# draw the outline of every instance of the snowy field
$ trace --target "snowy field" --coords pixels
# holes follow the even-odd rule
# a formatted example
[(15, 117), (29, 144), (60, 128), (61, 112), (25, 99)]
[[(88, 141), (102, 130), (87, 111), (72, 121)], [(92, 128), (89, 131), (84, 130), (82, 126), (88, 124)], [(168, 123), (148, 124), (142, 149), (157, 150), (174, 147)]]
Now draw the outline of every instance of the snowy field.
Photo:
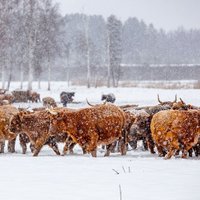
[[(18, 142), (16, 147), (17, 153), (12, 154), (7, 153), (0, 155), (0, 200), (42, 200), (46, 199), (51, 200), (120, 200), (119, 189), (120, 184), (122, 191), (122, 200), (200, 200), (199, 184), (200, 170), (200, 159), (195, 157), (184, 160), (178, 157), (167, 160), (143, 151), (140, 146), (135, 152), (130, 150), (126, 156), (121, 156), (117, 153), (113, 154), (109, 157), (103, 157), (103, 150), (99, 149), (97, 158), (93, 158), (89, 155), (82, 155), (80, 148), (77, 146), (73, 155), (61, 156), (56, 156), (52, 150), (47, 147), (44, 147), (38, 157), (31, 157), (30, 149), (26, 155), (21, 155), (21, 149)], [(85, 87), (67, 87), (66, 83), (52, 83), (52, 89), (50, 92), (45, 90), (47, 88), (47, 84), (43, 82), (41, 90), (37, 90), (37, 84), (32, 88), (40, 93), (41, 97), (52, 96), (59, 102), (59, 95), (61, 91), (75, 91), (75, 101), (80, 103), (69, 104), (69, 107), (82, 107), (86, 106), (86, 98), (92, 103), (100, 103), (101, 95), (105, 93), (113, 92), (116, 96), (116, 104), (120, 105), (124, 104), (153, 105), (157, 103), (156, 95), (159, 94), (162, 101), (173, 100), (176, 94), (188, 103), (200, 106), (200, 90), (168, 90), (156, 89), (134, 88), (94, 88), (88, 89)], [(42, 104), (16, 104), (16, 106), (23, 107), (38, 107)], [(19, 87), (19, 83), (11, 84), (11, 90), (15, 89)], [(60, 143), (60, 151), (62, 146)]]

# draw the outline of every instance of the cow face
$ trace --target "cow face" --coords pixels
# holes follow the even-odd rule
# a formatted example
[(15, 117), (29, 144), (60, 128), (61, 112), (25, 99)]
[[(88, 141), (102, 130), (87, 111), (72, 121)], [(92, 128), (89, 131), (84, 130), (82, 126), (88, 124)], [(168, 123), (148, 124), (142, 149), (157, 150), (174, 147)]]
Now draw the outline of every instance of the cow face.
[(61, 113), (51, 113), (50, 120), (50, 132), (55, 133), (62, 133), (65, 129), (66, 131), (66, 127)]
[(10, 119), (10, 123), (9, 127), (10, 131), (16, 133), (20, 133), (21, 131), (21, 125), (23, 114), (21, 113), (19, 113), (15, 115)]
[(102, 101), (106, 99), (106, 95), (102, 95), (101, 101), (102, 99)]
[(173, 106), (173, 104), (177, 102), (177, 95), (175, 95), (175, 100), (173, 101), (164, 101), (164, 102), (160, 100), (159, 94), (158, 96), (157, 94), (157, 98), (160, 106), (161, 104), (162, 106), (167, 105), (171, 107)]

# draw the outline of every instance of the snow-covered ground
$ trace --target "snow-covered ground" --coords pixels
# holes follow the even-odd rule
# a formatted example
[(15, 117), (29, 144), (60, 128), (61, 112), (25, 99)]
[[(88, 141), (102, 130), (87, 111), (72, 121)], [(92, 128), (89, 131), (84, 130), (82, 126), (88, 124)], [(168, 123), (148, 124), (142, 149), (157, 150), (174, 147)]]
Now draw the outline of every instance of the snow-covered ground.
[[(200, 200), (199, 186), (200, 168), (200, 159), (195, 157), (184, 160), (178, 157), (167, 160), (143, 151), (140, 146), (135, 152), (130, 150), (126, 156), (121, 156), (117, 153), (113, 154), (109, 157), (103, 157), (103, 151), (99, 149), (97, 158), (93, 158), (89, 155), (82, 155), (80, 148), (77, 146), (73, 155), (61, 156), (56, 156), (52, 150), (45, 146), (42, 150), (38, 157), (31, 157), (30, 149), (26, 155), (21, 155), (21, 149), (18, 142), (16, 147), (17, 153), (12, 154), (7, 153), (0, 155), (0, 200), (41, 200), (45, 199), (52, 200), (113, 200), (120, 200), (119, 189), (119, 184), (121, 187), (123, 200)], [(153, 105), (157, 103), (157, 94), (160, 94), (161, 100), (173, 100), (176, 94), (188, 103), (200, 106), (200, 90), (170, 90), (135, 88), (94, 88), (88, 89), (85, 87), (78, 87), (72, 86), (68, 88), (66, 83), (58, 83), (52, 83), (52, 89), (50, 92), (45, 90), (47, 88), (47, 84), (43, 82), (41, 90), (37, 90), (36, 84), (33, 89), (41, 93), (41, 97), (48, 96), (53, 96), (59, 103), (59, 95), (61, 91), (75, 91), (75, 101), (81, 103), (77, 104), (69, 104), (69, 107), (81, 107), (86, 106), (86, 98), (92, 103), (100, 103), (101, 94), (112, 92), (116, 95), (118, 105), (125, 104)], [(16, 106), (32, 107), (41, 106), (41, 104), (16, 104)], [(11, 85), (11, 90), (16, 89), (20, 85), (17, 83)], [(62, 148), (62, 144), (60, 144), (60, 149)]]

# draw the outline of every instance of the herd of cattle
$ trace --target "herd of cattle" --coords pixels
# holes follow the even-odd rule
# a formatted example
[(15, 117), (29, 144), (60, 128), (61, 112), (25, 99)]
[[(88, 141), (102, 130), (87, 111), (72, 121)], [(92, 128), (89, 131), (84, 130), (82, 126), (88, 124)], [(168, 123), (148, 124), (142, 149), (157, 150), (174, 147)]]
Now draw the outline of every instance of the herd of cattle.
[(129, 148), (136, 149), (138, 141), (142, 139), (144, 150), (149, 150), (153, 155), (157, 151), (159, 155), (168, 159), (182, 152), (182, 158), (187, 158), (187, 155), (192, 156), (193, 152), (197, 157), (200, 153), (200, 108), (191, 105), (187, 105), (183, 100), (177, 101), (177, 97), (172, 101), (163, 102), (158, 98), (158, 105), (153, 106), (139, 107), (136, 105), (128, 105), (120, 106), (114, 105), (115, 99), (114, 94), (102, 95), (102, 99), (104, 103), (97, 105), (91, 105), (88, 101), (89, 107), (78, 109), (71, 109), (66, 107), (68, 103), (72, 102), (75, 92), (62, 92), (60, 95), (60, 101), (64, 107), (58, 107), (54, 99), (50, 97), (46, 97), (42, 99), (43, 107), (30, 109), (18, 108), (11, 104), (14, 102), (18, 102), (20, 98), (28, 101), (35, 102), (40, 101), (40, 96), (37, 92), (29, 91), (14, 91), (10, 94), (7, 94), (6, 91), (0, 90), (0, 153), (4, 153), (5, 140), (8, 140), (8, 152), (15, 152), (15, 143), (18, 135), (23, 154), (27, 152), (27, 144), (30, 143), (30, 148), (34, 156), (37, 156), (44, 145), (48, 145), (58, 156), (60, 153), (57, 143), (62, 142), (64, 145), (62, 156), (68, 153), (73, 153), (73, 149), (76, 144), (80, 145), (84, 153), (90, 153), (95, 158), (97, 153), (97, 148), (100, 144), (105, 149), (105, 156), (109, 156), (113, 152), (119, 151), (124, 156)]

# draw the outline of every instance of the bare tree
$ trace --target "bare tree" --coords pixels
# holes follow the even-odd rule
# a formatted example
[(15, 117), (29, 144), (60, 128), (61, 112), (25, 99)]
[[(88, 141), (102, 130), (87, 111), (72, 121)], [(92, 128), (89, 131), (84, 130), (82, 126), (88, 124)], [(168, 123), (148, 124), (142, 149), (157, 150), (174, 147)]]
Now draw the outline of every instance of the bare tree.
[(87, 87), (90, 88), (91, 86), (91, 73), (90, 58), (90, 53), (89, 38), (89, 17), (85, 15), (83, 15), (84, 29), (85, 33), (86, 49), (86, 57), (87, 73)]
[(27, 49), (27, 55), (28, 73), (28, 89), (30, 90), (32, 89), (32, 85), (34, 72), (34, 53), (36, 46), (36, 37), (38, 29), (39, 13), (39, 0), (33, 0), (35, 1), (29, 0), (23, 0), (24, 13), (24, 19), (23, 23), (24, 29), (26, 35)]
[(108, 72), (109, 77), (111, 75), (113, 88), (114, 87), (117, 87), (120, 78), (121, 72), (121, 68), (120, 66), (122, 58), (122, 24), (120, 20), (117, 20), (115, 16), (113, 15), (112, 15), (108, 18), (107, 22), (108, 36), (108, 40), (109, 58), (109, 65), (110, 65), (109, 69), (111, 74)]
[(40, 29), (43, 37), (41, 39), (41, 46), (42, 44), (44, 58), (46, 59), (46, 63), (48, 72), (48, 90), (50, 90), (51, 74), (51, 66), (54, 61), (56, 56), (61, 54), (61, 50), (60, 45), (61, 43), (60, 38), (61, 40), (61, 35), (60, 26), (62, 22), (60, 14), (58, 12), (58, 4), (53, 5), (51, 0), (43, 0), (42, 4), (42, 8), (40, 24)]

